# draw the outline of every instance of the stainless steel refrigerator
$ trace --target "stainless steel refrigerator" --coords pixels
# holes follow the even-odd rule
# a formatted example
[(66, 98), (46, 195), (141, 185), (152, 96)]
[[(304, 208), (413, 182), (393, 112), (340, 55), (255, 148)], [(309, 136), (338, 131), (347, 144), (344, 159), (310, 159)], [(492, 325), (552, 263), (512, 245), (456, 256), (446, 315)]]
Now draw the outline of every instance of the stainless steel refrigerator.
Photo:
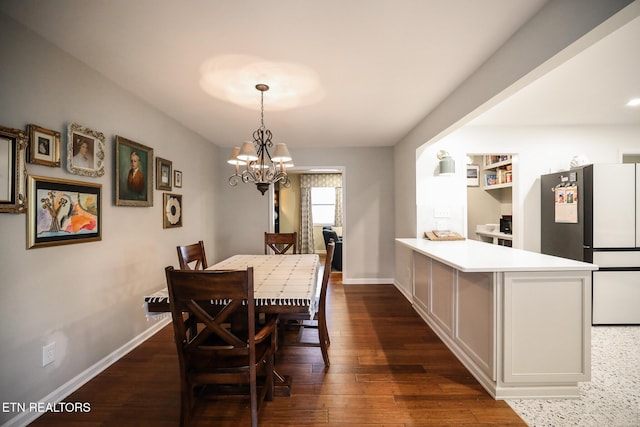
[(593, 273), (592, 325), (613, 324), (640, 324), (640, 164), (597, 164), (541, 176), (541, 252), (547, 254), (593, 263), (599, 266), (599, 270)]

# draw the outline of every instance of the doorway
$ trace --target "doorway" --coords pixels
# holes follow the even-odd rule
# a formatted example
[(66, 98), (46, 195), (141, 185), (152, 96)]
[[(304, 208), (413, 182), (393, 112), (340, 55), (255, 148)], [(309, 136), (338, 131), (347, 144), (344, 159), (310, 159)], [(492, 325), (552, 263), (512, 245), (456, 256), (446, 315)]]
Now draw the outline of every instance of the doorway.
[[(327, 221), (313, 225), (313, 247), (308, 249), (309, 253), (325, 254), (326, 250), (322, 230), (323, 226), (330, 226), (336, 229), (337, 234), (344, 239), (346, 232), (345, 225), (347, 212), (344, 208), (345, 196), (344, 189), (345, 167), (300, 167), (296, 167), (288, 171), (291, 186), (287, 188), (280, 185), (272, 186), (269, 208), (271, 218), (270, 222), (271, 232), (298, 232), (300, 241), (304, 221), (302, 217), (303, 210), (301, 206), (302, 194), (302, 186), (310, 185), (319, 187), (332, 186), (341, 188), (338, 193), (340, 201), (336, 204), (340, 206), (338, 213), (339, 218), (334, 221)], [(310, 180), (314, 184), (301, 184)], [(337, 183), (332, 178), (339, 176)], [(306, 247), (300, 244), (300, 248)]]
[(513, 239), (513, 196), (514, 172), (513, 168), (515, 156), (511, 154), (501, 153), (467, 154), (467, 235), (470, 239), (511, 246)]

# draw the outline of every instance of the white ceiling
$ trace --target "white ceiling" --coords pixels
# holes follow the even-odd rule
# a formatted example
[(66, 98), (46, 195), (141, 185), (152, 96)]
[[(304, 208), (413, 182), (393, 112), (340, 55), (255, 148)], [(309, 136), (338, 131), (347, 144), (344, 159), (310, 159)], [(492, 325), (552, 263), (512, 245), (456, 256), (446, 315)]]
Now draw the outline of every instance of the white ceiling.
[(522, 89), (470, 123), (472, 125), (499, 125), (503, 126), (548, 125), (640, 125), (640, 107), (631, 108), (625, 105), (631, 98), (640, 98), (640, 17), (635, 19), (605, 37), (553, 70)]
[[(182, 1), (160, 0), (1, 0), (0, 10), (179, 122), (220, 146), (232, 146), (250, 138), (252, 131), (260, 125), (257, 110), (244, 108), (209, 96), (199, 87), (200, 67), (207, 60), (220, 55), (249, 55), (270, 61), (289, 62), (309, 67), (317, 74), (325, 96), (314, 104), (283, 111), (269, 111), (268, 102), (274, 91), (265, 93), (265, 125), (274, 132), (274, 140), (295, 146), (390, 146), (402, 138), (518, 29), (545, 4), (546, 0), (515, 1), (511, 0), (271, 0), (194, 0)], [(620, 68), (638, 85), (638, 55), (616, 46), (624, 41), (615, 40), (608, 46), (564, 73), (537, 81), (538, 88), (523, 91), (523, 101), (488, 114), (484, 124), (522, 121), (523, 105), (537, 109), (534, 116), (542, 120), (598, 121), (605, 117), (604, 113), (577, 109), (557, 89), (568, 88), (566, 78), (577, 85), (573, 92), (581, 93), (580, 104), (585, 107), (597, 98), (615, 92), (621, 96), (625, 88), (616, 88), (623, 80)], [(636, 53), (640, 33), (637, 24), (619, 38), (634, 37), (631, 45)], [(553, 92), (554, 109), (548, 107), (549, 91)], [(572, 117), (554, 114), (576, 112)], [(637, 116), (624, 119), (639, 123)], [(256, 108), (260, 97), (256, 90)], [(608, 55), (603, 61), (597, 55)]]

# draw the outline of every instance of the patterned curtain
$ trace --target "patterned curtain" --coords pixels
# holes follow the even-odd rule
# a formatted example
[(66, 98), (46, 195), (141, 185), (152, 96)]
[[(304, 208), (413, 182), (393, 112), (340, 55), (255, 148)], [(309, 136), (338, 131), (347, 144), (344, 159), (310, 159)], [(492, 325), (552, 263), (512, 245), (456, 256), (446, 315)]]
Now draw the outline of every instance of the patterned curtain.
[(301, 187), (300, 192), (301, 207), (300, 211), (301, 215), (299, 235), (299, 240), (300, 253), (306, 254), (309, 253), (314, 253), (313, 219), (312, 217), (311, 200), (311, 187)]
[(302, 174), (301, 177), (301, 187), (342, 187), (342, 174)]
[(335, 217), (334, 221), (336, 227), (342, 227), (342, 187), (336, 187), (335, 190), (336, 199), (335, 204)]

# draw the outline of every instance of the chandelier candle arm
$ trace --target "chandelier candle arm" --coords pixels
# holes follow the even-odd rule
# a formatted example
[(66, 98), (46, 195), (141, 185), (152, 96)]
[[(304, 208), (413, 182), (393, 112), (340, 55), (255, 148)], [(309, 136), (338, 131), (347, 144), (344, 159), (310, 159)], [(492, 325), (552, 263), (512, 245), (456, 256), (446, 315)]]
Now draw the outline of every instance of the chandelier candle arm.
[[(240, 180), (245, 183), (254, 183), (263, 196), (272, 183), (280, 182), (285, 187), (290, 187), (290, 181), (286, 172), (286, 164), (293, 161), (285, 143), (275, 143), (274, 155), (270, 155), (269, 148), (273, 146), (271, 131), (264, 126), (264, 92), (270, 89), (267, 84), (257, 84), (255, 88), (261, 92), (261, 114), (260, 127), (253, 132), (253, 142), (245, 141), (241, 147), (234, 147), (232, 154), (227, 162), (235, 167), (235, 174), (229, 178), (229, 185), (236, 186)], [(245, 164), (246, 167), (241, 173), (239, 169), (240, 164)]]

